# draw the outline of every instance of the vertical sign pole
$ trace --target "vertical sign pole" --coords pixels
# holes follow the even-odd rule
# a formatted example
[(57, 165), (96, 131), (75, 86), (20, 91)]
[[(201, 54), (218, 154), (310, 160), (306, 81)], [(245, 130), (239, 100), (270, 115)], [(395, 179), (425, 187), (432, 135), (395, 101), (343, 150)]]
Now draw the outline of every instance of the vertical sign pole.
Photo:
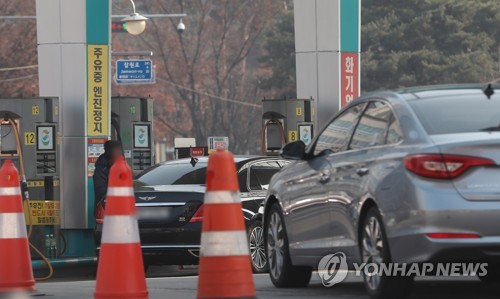
[(340, 0), (340, 20), (341, 48), (341, 65), (340, 69), (341, 81), (341, 92), (340, 108), (349, 103), (360, 95), (360, 22), (361, 0)]
[(110, 77), (110, 70), (111, 0), (87, 0), (86, 11), (87, 62), (87, 97), (86, 101), (87, 113), (86, 129), (87, 141), (87, 210), (89, 227), (93, 227), (94, 211), (94, 202), (101, 199), (94, 199), (93, 179), (92, 178), (95, 167), (95, 163), (98, 157), (104, 150), (104, 142), (109, 139), (110, 133), (111, 114), (110, 110), (110, 88), (111, 84)]

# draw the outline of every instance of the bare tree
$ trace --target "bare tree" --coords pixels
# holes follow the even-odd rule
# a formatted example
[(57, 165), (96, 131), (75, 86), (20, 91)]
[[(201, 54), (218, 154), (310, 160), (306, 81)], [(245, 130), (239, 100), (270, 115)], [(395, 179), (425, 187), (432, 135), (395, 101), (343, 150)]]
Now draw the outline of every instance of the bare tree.
[[(36, 23), (34, 19), (23, 19), (5, 20), (0, 20), (0, 33), (2, 37), (2, 41), (0, 44), (0, 96), (7, 97), (11, 97), (30, 96), (38, 94), (38, 82), (36, 65), (37, 57)], [(5, 16), (30, 15), (35, 15), (35, 1), (2, 0), (0, 3), (0, 15)]]
[(175, 30), (178, 20), (151, 20), (148, 30), (132, 43), (128, 39), (128, 47), (137, 47), (154, 51), (158, 84), (166, 94), (154, 93), (158, 103), (155, 109), (156, 120), (173, 135), (196, 137), (198, 144), (205, 144), (207, 136), (229, 136), (232, 150), (239, 153), (256, 150), (260, 143), (261, 93), (257, 86), (258, 51), (262, 33), (282, 6), (282, 1), (270, 0), (193, 0), (189, 1), (177, 0), (151, 0), (138, 7), (146, 12), (153, 13), (165, 13), (184, 12), (189, 15), (184, 21), (188, 29), (182, 35)]
[[(256, 152), (259, 145), (262, 91), (258, 87), (258, 59), (263, 32), (283, 6), (281, 0), (151, 0), (136, 2), (139, 11), (145, 13), (171, 13), (184, 12), (189, 15), (184, 21), (187, 26), (187, 31), (180, 35), (176, 30), (178, 19), (154, 19), (148, 22), (147, 31), (138, 37), (127, 34), (113, 34), (113, 51), (140, 50), (152, 50), (155, 54), (157, 81), (155, 85), (131, 86), (112, 86), (113, 95), (152, 96), (155, 100), (155, 118), (158, 138), (172, 141), (174, 137), (196, 137), (199, 144), (205, 144), (207, 136), (229, 136), (232, 150), (239, 153), (250, 151)], [(3, 38), (0, 44), (0, 69), (10, 69), (6, 71), (0, 70), (0, 96), (30, 96), (38, 94), (36, 24), (35, 20), (0, 20), (0, 32)], [(1, 0), (0, 5), (0, 15), (35, 15), (35, 1)], [(113, 12), (123, 14), (130, 10), (128, 2), (113, 0)], [(18, 69), (27, 66), (34, 67)]]

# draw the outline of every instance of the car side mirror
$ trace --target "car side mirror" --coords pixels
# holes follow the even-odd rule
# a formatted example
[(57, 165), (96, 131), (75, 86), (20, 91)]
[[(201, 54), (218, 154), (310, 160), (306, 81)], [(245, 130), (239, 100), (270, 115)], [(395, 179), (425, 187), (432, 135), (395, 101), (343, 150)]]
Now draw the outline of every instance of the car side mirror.
[(299, 140), (299, 141), (290, 142), (283, 146), (283, 147), (280, 154), (282, 158), (293, 160), (303, 160), (306, 154), (306, 150), (305, 152), (306, 147), (305, 143), (303, 141)]

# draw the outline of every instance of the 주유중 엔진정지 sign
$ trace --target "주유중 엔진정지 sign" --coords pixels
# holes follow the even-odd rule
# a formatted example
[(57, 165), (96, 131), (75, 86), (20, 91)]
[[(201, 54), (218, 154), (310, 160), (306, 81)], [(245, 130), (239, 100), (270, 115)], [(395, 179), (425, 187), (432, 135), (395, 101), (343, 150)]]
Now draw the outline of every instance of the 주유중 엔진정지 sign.
[(87, 132), (88, 136), (105, 136), (109, 135), (108, 129), (109, 117), (109, 47), (106, 45), (88, 45), (88, 69), (87, 112)]

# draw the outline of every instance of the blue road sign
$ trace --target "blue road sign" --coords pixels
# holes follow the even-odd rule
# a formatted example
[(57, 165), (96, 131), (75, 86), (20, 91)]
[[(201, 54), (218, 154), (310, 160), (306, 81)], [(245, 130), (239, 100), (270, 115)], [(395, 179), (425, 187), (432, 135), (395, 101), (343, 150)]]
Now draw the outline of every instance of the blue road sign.
[(154, 72), (152, 66), (152, 61), (149, 59), (144, 59), (126, 60), (122, 59), (116, 61), (116, 75), (115, 79), (118, 84), (141, 84), (154, 83), (155, 79)]

